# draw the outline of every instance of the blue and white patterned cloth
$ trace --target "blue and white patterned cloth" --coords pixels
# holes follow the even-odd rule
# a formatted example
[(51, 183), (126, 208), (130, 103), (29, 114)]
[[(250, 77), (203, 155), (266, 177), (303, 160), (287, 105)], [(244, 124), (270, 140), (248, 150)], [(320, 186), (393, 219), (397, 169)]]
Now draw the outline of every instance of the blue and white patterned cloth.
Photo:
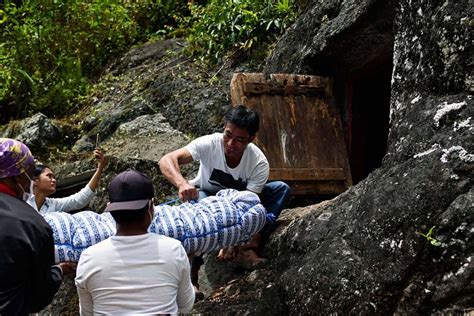
[(172, 237), (181, 241), (187, 253), (198, 254), (238, 244), (247, 241), (264, 226), (266, 219), (266, 210), (260, 203), (258, 195), (249, 191), (239, 191), (231, 189), (220, 190), (215, 196), (210, 196), (201, 200), (197, 203), (184, 203), (178, 206), (156, 206), (154, 219), (148, 230), (152, 232)]
[[(220, 190), (216, 195), (205, 198), (196, 203), (184, 203), (178, 206), (159, 205), (155, 207), (155, 212), (153, 220), (149, 228), (150, 232), (168, 236), (180, 240), (188, 254), (198, 254), (242, 243), (248, 240), (264, 226), (266, 219), (266, 211), (256, 194), (248, 191), (238, 191), (231, 189)], [(86, 248), (110, 237), (116, 233), (115, 222), (109, 212), (100, 214), (88, 211), (74, 214), (60, 212), (48, 213), (43, 215), (52, 228), (55, 242), (55, 262), (70, 261), (77, 262), (82, 251)]]
[(85, 211), (74, 214), (70, 214), (65, 212), (53, 212), (42, 214), (52, 229), (53, 233), (55, 248), (55, 263), (69, 261), (78, 262), (80, 256), (83, 250), (90, 246), (108, 238), (116, 234), (116, 225), (114, 220), (109, 213), (100, 214), (89, 211)]

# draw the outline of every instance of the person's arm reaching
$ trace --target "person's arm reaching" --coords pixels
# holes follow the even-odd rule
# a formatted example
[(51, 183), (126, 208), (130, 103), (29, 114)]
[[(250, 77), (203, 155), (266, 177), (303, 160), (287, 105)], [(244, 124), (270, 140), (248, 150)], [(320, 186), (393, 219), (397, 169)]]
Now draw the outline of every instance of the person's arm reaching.
[(198, 198), (198, 193), (197, 189), (186, 180), (181, 173), (180, 169), (180, 165), (188, 164), (193, 161), (193, 157), (187, 149), (184, 147), (167, 154), (162, 157), (158, 163), (160, 169), (162, 173), (168, 181), (178, 188), (179, 197), (182, 201), (186, 201), (193, 200)]

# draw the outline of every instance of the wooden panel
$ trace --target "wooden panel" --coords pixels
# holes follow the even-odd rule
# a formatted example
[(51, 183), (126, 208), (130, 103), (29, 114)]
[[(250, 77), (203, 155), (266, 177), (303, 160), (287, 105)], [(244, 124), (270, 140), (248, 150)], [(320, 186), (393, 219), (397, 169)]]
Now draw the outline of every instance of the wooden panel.
[(323, 95), (325, 91), (324, 92), (324, 87), (318, 87), (307, 85), (303, 85), (299, 86), (278, 84), (271, 86), (265, 83), (244, 83), (244, 91), (246, 96), (264, 94), (292, 95), (298, 94), (299, 95)]
[(302, 181), (311, 180), (345, 180), (345, 174), (343, 168), (328, 168), (324, 169), (308, 168), (298, 168), (286, 169), (270, 168), (270, 173), (269, 180), (277, 180), (281, 179), (290, 180), (298, 180)]
[[(343, 180), (344, 188), (333, 186), (335, 190), (343, 191), (352, 184), (347, 156), (339, 113), (334, 104), (331, 79), (322, 77), (285, 74), (239, 73), (233, 75), (231, 83), (231, 97), (233, 105), (242, 104), (257, 111), (260, 115), (260, 128), (255, 142), (266, 155), (271, 167), (271, 179), (304, 181), (313, 180)], [(319, 186), (318, 182), (314, 182), (314, 186)]]
[(347, 189), (347, 184), (344, 182), (318, 182), (312, 181), (302, 182), (293, 182), (287, 181), (291, 189), (289, 194), (296, 195), (322, 195), (337, 194), (343, 192)]

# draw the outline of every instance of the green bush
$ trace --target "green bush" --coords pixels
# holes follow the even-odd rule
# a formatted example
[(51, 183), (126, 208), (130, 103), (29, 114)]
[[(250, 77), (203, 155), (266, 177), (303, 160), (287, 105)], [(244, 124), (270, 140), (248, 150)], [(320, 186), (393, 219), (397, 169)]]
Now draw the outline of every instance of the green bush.
[(50, 115), (60, 115), (69, 110), (76, 102), (78, 97), (86, 92), (91, 81), (98, 76), (111, 57), (115, 56), (175, 20), (171, 17), (176, 11), (188, 9), (180, 0), (144, 0), (138, 1), (116, 0), (25, 0), (21, 2), (6, 0), (0, 7), (0, 107), (3, 122), (6, 117), (23, 117), (34, 111), (41, 111)]
[(80, 97), (86, 94), (92, 81), (99, 76), (111, 58), (120, 54), (131, 46), (152, 36), (172, 35), (186, 35), (189, 45), (189, 51), (203, 60), (216, 62), (229, 51), (250, 52), (256, 45), (279, 35), (293, 20), (295, 16), (291, 0), (211, 0), (207, 1), (157, 0), (27, 0), (21, 1), (3, 0), (0, 4), (0, 100), (1, 124), (12, 118), (21, 118), (39, 110), (49, 116), (59, 116), (66, 113), (76, 106)]
[(197, 56), (201, 56), (213, 62), (218, 62), (229, 50), (250, 51), (258, 42), (267, 40), (279, 35), (294, 21), (295, 13), (292, 0), (209, 0), (207, 5), (191, 4), (191, 16), (187, 22), (190, 28), (187, 39), (190, 44), (190, 51)]

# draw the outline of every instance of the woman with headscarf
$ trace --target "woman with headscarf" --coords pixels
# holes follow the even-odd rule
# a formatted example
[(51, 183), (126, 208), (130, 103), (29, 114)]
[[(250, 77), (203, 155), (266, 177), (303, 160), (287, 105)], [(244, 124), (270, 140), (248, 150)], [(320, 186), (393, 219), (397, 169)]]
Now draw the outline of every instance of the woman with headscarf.
[(62, 281), (62, 276), (73, 272), (74, 265), (70, 263), (64, 263), (54, 266), (54, 247), (52, 230), (43, 217), (33, 210), (29, 205), (24, 202), (30, 193), (34, 167), (34, 159), (28, 147), (19, 141), (7, 138), (0, 138), (0, 278), (0, 315), (27, 315), (41, 310), (51, 302)]

